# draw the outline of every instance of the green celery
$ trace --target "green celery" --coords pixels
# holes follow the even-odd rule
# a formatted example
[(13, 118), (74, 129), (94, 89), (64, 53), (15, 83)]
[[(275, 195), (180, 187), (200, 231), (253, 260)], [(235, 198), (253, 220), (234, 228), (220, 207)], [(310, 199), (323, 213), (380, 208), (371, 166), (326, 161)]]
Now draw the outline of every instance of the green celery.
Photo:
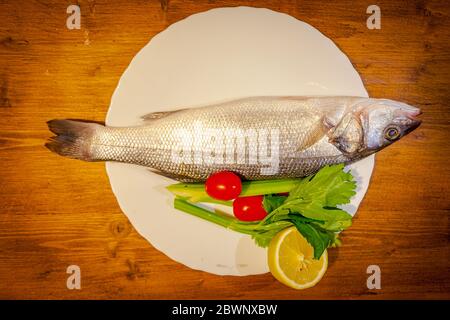
[[(260, 195), (283, 193), (291, 191), (294, 187), (298, 185), (301, 179), (280, 179), (276, 180), (246, 181), (242, 182), (242, 191), (240, 195), (242, 197)], [(233, 202), (217, 200), (211, 197), (206, 193), (204, 183), (178, 183), (166, 187), (168, 190), (178, 197), (195, 203), (198, 202), (205, 202), (221, 204), (231, 206)]]
[(266, 225), (261, 225), (257, 222), (246, 222), (240, 221), (231, 216), (216, 210), (213, 212), (193, 204), (181, 198), (174, 198), (174, 207), (177, 209), (221, 226), (237, 232), (248, 234), (253, 236), (274, 230), (281, 230), (291, 225), (291, 223), (284, 221), (280, 221)]

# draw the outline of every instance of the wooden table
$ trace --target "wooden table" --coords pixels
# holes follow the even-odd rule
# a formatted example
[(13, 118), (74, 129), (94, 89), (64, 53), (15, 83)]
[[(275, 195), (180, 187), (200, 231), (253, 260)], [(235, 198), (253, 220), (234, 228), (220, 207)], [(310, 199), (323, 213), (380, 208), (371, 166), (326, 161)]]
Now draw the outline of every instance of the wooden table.
[[(443, 1), (377, 1), (382, 13), (381, 30), (368, 30), (366, 9), (373, 1), (334, 1), (330, 4), (316, 1), (259, 1), (257, 5), (290, 14), (314, 26), (335, 42), (349, 57), (360, 74), (371, 96), (397, 99), (420, 107), (424, 110), (422, 126), (400, 142), (378, 154), (370, 187), (352, 227), (342, 234), (344, 246), (330, 252), (330, 267), (324, 279), (314, 288), (304, 291), (291, 290), (274, 280), (270, 274), (246, 277), (218, 276), (192, 270), (171, 260), (156, 250), (136, 232), (120, 209), (111, 191), (103, 163), (89, 163), (61, 158), (49, 152), (42, 146), (49, 135), (45, 121), (55, 118), (76, 118), (103, 121), (113, 92), (121, 75), (135, 54), (155, 35), (171, 24), (192, 14), (217, 7), (237, 5), (235, 1), (170, 1), (163, 9), (159, 1), (107, 1), (3, 0), (0, 4), (0, 298), (48, 298), (52, 299), (101, 298), (130, 298), (145, 299), (178, 298), (275, 299), (346, 298), (450, 298), (449, 249), (449, 170), (450, 54), (450, 7)], [(66, 8), (72, 3), (81, 5), (81, 30), (67, 30), (66, 25)], [(68, 290), (66, 268), (72, 264), (80, 265), (82, 272), (82, 290)], [(373, 264), (381, 266), (381, 290), (368, 290), (366, 268)], [(239, 1), (243, 5), (255, 5), (255, 1)]]

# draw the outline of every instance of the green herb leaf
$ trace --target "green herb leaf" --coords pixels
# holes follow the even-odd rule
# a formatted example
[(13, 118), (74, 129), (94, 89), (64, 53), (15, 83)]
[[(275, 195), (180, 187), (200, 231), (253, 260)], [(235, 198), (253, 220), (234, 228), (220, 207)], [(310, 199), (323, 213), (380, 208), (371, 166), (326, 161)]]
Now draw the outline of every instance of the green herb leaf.
[(349, 203), (352, 196), (355, 195), (356, 184), (350, 172), (345, 172), (343, 163), (338, 165), (328, 166), (324, 167), (313, 176), (303, 179), (291, 192), (286, 202), (295, 199), (300, 199), (313, 201), (322, 204), (323, 207), (334, 207), (340, 204), (345, 204)]
[(269, 246), (270, 242), (272, 239), (277, 233), (281, 231), (281, 229), (275, 229), (271, 230), (253, 234), (252, 237), (257, 245), (264, 248), (268, 246)]
[(281, 205), (282, 205), (285, 200), (286, 200), (287, 196), (267, 195), (265, 195), (263, 199), (263, 206), (266, 211), (266, 212), (270, 213)]
[(323, 228), (330, 231), (341, 231), (352, 225), (352, 216), (343, 210), (335, 207), (323, 207), (321, 203), (313, 201), (305, 201), (298, 199), (288, 202), (286, 202), (286, 206), (283, 210), (289, 213), (298, 213), (305, 217), (317, 222), (320, 221), (319, 225)]
[(291, 214), (291, 221), (297, 229), (305, 238), (311, 245), (314, 249), (314, 258), (319, 260), (324, 251), (330, 246), (334, 244), (336, 238), (335, 234), (329, 231), (324, 230), (310, 223), (306, 223), (301, 219), (297, 216)]
[[(314, 256), (320, 258), (324, 250), (323, 248), (333, 245), (337, 242), (335, 233), (343, 230), (349, 227), (352, 222), (352, 216), (336, 206), (342, 204), (349, 203), (352, 196), (355, 194), (356, 184), (351, 173), (344, 171), (344, 165), (326, 166), (314, 175), (303, 179), (291, 190), (288, 197), (279, 205), (273, 209), (270, 213), (260, 224), (262, 225), (274, 223), (276, 221), (284, 220), (289, 221), (294, 224), (302, 235), (306, 237), (308, 241), (314, 248)], [(272, 208), (271, 202), (269, 207)]]

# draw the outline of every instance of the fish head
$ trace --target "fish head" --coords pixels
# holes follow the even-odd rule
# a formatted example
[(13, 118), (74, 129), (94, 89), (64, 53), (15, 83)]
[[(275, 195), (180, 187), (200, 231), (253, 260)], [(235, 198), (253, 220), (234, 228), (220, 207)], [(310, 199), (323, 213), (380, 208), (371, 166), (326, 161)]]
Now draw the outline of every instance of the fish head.
[(352, 158), (361, 158), (376, 152), (388, 146), (397, 141), (415, 129), (421, 124), (421, 120), (417, 118), (421, 113), (420, 109), (401, 102), (385, 99), (367, 99), (353, 106), (343, 117), (337, 126), (333, 129), (330, 137), (330, 141), (345, 154)]

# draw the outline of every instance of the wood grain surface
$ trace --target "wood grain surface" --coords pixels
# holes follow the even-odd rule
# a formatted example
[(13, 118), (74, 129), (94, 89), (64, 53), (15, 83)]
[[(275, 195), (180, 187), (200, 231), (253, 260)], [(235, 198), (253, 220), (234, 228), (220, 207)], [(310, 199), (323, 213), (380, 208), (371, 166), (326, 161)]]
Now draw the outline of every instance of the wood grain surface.
[[(368, 30), (366, 8), (375, 1), (175, 1), (137, 0), (100, 1), (0, 0), (0, 298), (91, 299), (233, 298), (237, 299), (386, 298), (391, 299), (418, 298), (435, 299), (450, 299), (449, 248), (449, 196), (450, 44), (450, 8), (445, 1), (376, 1), (382, 12), (381, 30)], [(400, 100), (421, 107), (424, 112), (422, 126), (401, 141), (378, 154), (371, 184), (352, 227), (343, 233), (343, 247), (330, 251), (330, 264), (327, 274), (316, 287), (303, 291), (292, 290), (275, 281), (270, 274), (246, 277), (218, 276), (192, 270), (171, 260), (153, 247), (137, 233), (120, 209), (111, 191), (103, 163), (87, 163), (56, 156), (42, 146), (49, 135), (45, 121), (55, 118), (76, 118), (103, 121), (113, 92), (121, 75), (135, 54), (155, 35), (171, 24), (192, 14), (216, 7), (246, 5), (264, 7), (289, 14), (314, 26), (331, 39), (346, 53), (361, 76), (370, 95)], [(82, 273), (82, 290), (68, 290), (66, 268), (72, 264), (80, 265)], [(82, 18), (80, 30), (68, 30), (66, 8), (71, 4), (80, 4)], [(380, 265), (382, 290), (368, 290), (366, 268), (373, 264)]]

